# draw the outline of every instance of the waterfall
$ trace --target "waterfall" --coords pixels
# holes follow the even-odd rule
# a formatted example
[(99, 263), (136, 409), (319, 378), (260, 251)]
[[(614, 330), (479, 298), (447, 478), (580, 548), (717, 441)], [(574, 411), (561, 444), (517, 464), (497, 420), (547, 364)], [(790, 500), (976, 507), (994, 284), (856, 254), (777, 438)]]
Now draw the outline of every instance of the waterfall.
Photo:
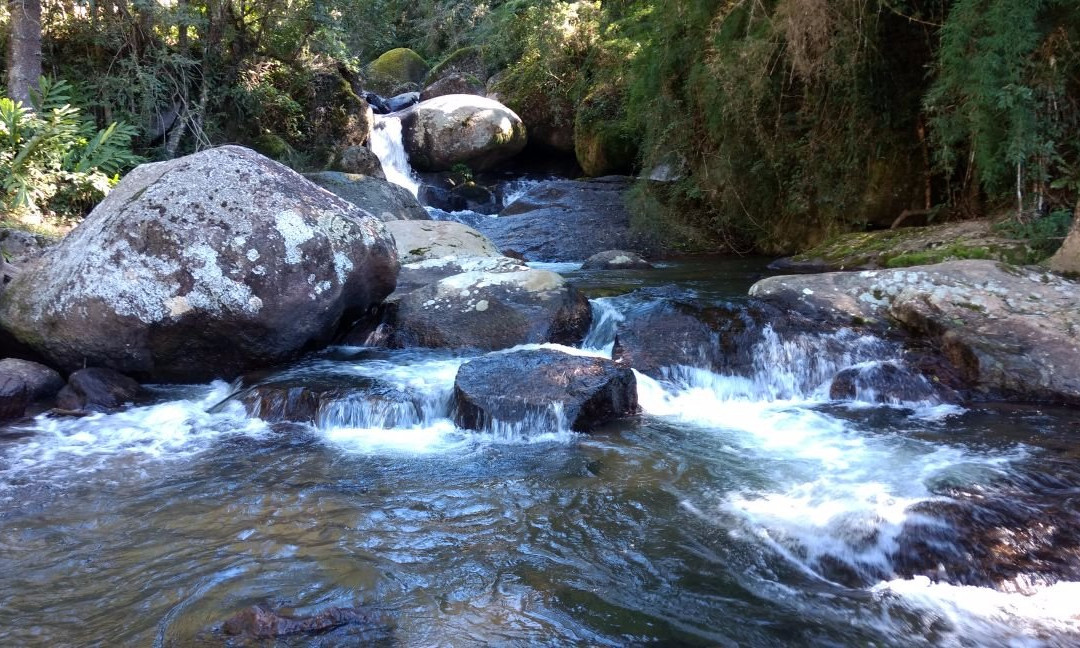
[(409, 164), (402, 140), (402, 124), (399, 117), (386, 115), (375, 115), (374, 127), (372, 131), (370, 145), (372, 150), (379, 158), (388, 181), (406, 188), (416, 197), (419, 193), (420, 181)]

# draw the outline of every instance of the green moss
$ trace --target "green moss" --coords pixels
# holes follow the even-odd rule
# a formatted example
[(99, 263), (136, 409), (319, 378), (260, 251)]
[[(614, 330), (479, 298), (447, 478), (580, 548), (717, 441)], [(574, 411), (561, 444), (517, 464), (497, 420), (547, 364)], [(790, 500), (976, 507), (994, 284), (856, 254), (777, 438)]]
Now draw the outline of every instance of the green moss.
[(254, 149), (265, 156), (278, 160), (284, 160), (293, 150), (284, 139), (273, 133), (267, 132), (258, 135), (252, 143)]
[(903, 254), (890, 258), (884, 263), (887, 268), (895, 268), (920, 265), (928, 265), (952, 260), (975, 259), (989, 259), (995, 257), (987, 247), (967, 247), (960, 245), (941, 248), (936, 248), (923, 251)]
[(408, 83), (422, 83), (429, 70), (429, 66), (419, 54), (408, 48), (397, 48), (384, 53), (368, 65), (368, 83), (374, 91), (381, 93), (389, 93), (395, 88)]
[(483, 82), (479, 78), (486, 78), (488, 70), (486, 63), (483, 49), (475, 45), (458, 49), (434, 66), (423, 80), (423, 86), (428, 86), (442, 78), (456, 73), (461, 74), (471, 83), (482, 86)]

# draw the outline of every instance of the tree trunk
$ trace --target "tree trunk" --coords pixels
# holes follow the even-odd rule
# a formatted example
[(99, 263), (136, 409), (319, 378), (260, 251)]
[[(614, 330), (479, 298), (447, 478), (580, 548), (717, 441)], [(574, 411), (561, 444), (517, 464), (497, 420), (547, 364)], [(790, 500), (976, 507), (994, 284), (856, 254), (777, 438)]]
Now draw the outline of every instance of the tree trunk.
[(1080, 274), (1080, 197), (1078, 200), (1074, 212), (1072, 225), (1069, 233), (1061, 247), (1054, 256), (1050, 258), (1048, 264), (1051, 269), (1058, 272), (1072, 274)]
[(8, 6), (10, 14), (11, 30), (9, 39), (7, 81), (8, 96), (17, 102), (21, 101), (26, 106), (30, 106), (30, 91), (37, 88), (42, 73), (41, 24), (41, 0), (9, 0)]

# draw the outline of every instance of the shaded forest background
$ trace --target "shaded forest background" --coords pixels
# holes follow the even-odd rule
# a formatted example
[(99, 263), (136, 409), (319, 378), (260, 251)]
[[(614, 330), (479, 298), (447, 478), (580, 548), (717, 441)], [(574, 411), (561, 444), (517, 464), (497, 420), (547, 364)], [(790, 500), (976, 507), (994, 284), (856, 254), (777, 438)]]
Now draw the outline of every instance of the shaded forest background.
[[(933, 221), (1009, 213), (1009, 226), (1023, 236), (1061, 237), (1068, 226), (1080, 187), (1080, 3), (1076, 0), (619, 0), (598, 2), (403, 0), (42, 0), (42, 70), (48, 79), (35, 110), (0, 101), (4, 205), (10, 210), (31, 206), (56, 218), (79, 219), (122, 172), (142, 159), (164, 159), (227, 142), (243, 143), (299, 169), (324, 168), (340, 146), (341, 123), (364, 89), (393, 92), (377, 83), (368, 64), (388, 49), (410, 47), (436, 69), (467, 59), (470, 73), (525, 119), (539, 154), (575, 156), (587, 174), (641, 173), (631, 203), (638, 225), (685, 243), (688, 249), (719, 244), (732, 251), (793, 252), (841, 231), (887, 226), (902, 214), (916, 213)], [(9, 52), (16, 15), (30, 0), (15, 0), (3, 13), (5, 52)], [(66, 123), (58, 136), (27, 153), (27, 136)]]

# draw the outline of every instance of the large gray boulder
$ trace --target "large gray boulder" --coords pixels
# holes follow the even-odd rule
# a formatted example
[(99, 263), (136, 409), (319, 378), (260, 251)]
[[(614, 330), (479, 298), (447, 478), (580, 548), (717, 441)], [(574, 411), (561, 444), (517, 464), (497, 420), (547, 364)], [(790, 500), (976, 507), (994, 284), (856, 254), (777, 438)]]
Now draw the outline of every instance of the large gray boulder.
[(493, 243), (481, 233), (465, 224), (452, 221), (439, 221), (425, 220), (388, 223), (387, 227), (394, 237), (399, 258), (405, 264), (451, 256), (496, 257), (501, 255)]
[(891, 270), (770, 277), (752, 286), (750, 294), (815, 319), (887, 329), (898, 327), (933, 344), (975, 392), (986, 396), (1080, 404), (1080, 284), (1046, 272), (979, 259)]
[(591, 322), (591, 310), (586, 298), (558, 274), (549, 271), (528, 269), (514, 272), (467, 272), (451, 276), (401, 296), (392, 307), (393, 312), (390, 319), (392, 345), (403, 347), (470, 348), (497, 350), (521, 344), (550, 342), (576, 344), (582, 340)]
[(131, 172), (68, 237), (19, 275), (0, 297), (0, 325), (63, 371), (89, 365), (111, 368), (146, 380), (187, 381), (233, 376), (252, 368), (288, 360), (309, 347), (329, 340), (344, 315), (352, 316), (373, 307), (394, 290), (399, 264), (392, 239), (378, 218), (309, 182), (295, 172), (248, 149), (229, 145), (166, 162), (142, 165)]
[(520, 428), (522, 432), (545, 432), (561, 429), (588, 431), (614, 419), (636, 413), (638, 407), (635, 376), (630, 368), (607, 359), (577, 356), (550, 349), (540, 349), (505, 353), (492, 353), (461, 365), (455, 380), (453, 403), (456, 424), (464, 428), (483, 430), (507, 425)]
[(425, 220), (431, 218), (426, 211), (409, 191), (403, 187), (376, 177), (332, 171), (303, 174), (306, 178), (356, 206), (367, 211), (384, 222), (406, 220)]
[(450, 94), (423, 101), (401, 113), (403, 128), (403, 143), (413, 166), (421, 171), (439, 171), (448, 170), (457, 164), (465, 164), (474, 170), (488, 169), (514, 156), (524, 148), (527, 140), (525, 127), (518, 116), (511, 110), (495, 100), (469, 94)]

